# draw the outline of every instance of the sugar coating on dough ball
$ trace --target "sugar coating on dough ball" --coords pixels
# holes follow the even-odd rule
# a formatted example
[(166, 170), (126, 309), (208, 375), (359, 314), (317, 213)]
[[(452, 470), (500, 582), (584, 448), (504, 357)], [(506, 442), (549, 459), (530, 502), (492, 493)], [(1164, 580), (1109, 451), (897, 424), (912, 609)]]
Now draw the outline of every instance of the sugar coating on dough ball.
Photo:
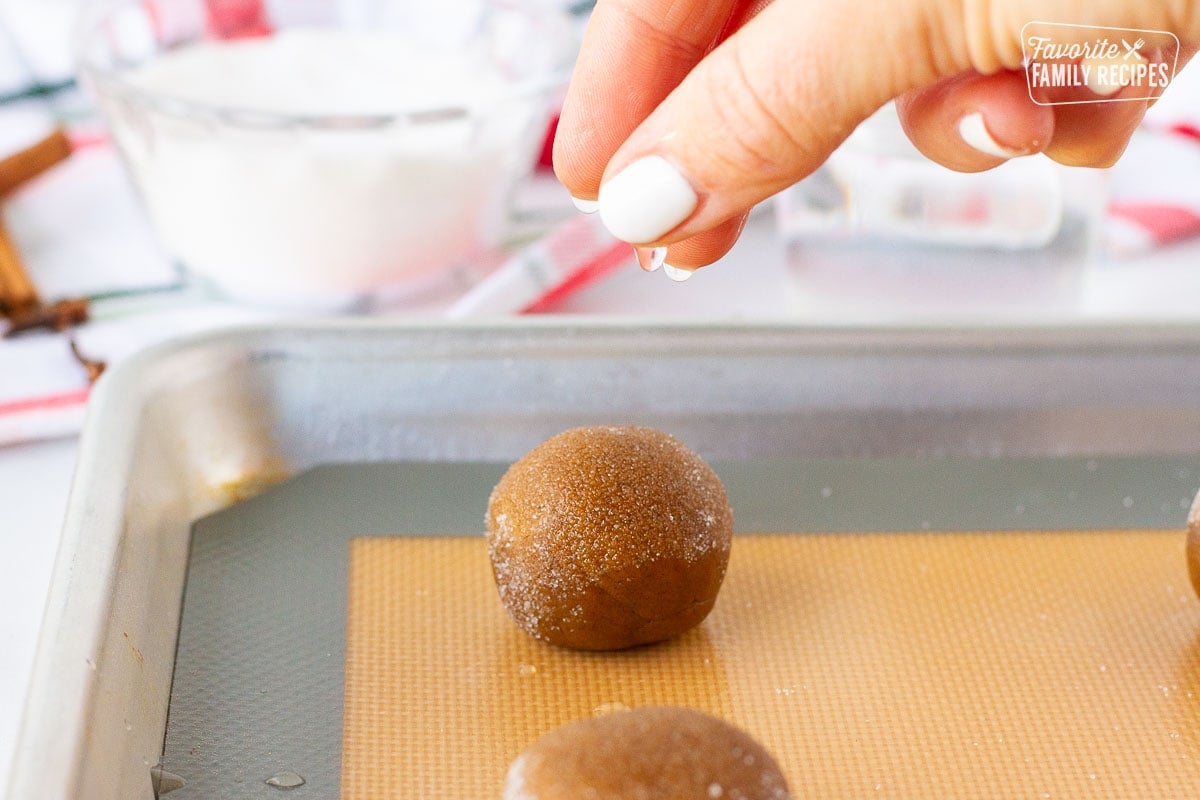
[(513, 464), (492, 491), (486, 517), (489, 553), (501, 601), (516, 624), (535, 637), (563, 647), (587, 650), (614, 650), (666, 640), (699, 624), (713, 607), (727, 567), (732, 538), (732, 513), (721, 481), (701, 458), (672, 436), (652, 428), (633, 426), (597, 426), (572, 429), (550, 438)]
[(570, 723), (547, 734), (528, 747), (511, 763), (505, 782), (502, 800), (635, 800), (786, 800), (789, 796), (785, 778), (771, 755), (747, 733), (720, 719), (691, 709), (672, 707), (643, 707)]

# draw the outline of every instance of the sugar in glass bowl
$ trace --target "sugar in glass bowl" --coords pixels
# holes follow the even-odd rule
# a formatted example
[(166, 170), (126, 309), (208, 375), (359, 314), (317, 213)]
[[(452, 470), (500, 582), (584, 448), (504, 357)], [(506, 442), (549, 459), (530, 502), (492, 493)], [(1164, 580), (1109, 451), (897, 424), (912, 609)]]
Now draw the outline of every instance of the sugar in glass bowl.
[(164, 246), (185, 268), (235, 298), (276, 304), (337, 308), (384, 289), (419, 283), (494, 249), (505, 233), (514, 185), (531, 169), (575, 52), (572, 29), (556, 6), (534, 0), (369, 0), (106, 0), (86, 7), (77, 35), (81, 76), (92, 89)]

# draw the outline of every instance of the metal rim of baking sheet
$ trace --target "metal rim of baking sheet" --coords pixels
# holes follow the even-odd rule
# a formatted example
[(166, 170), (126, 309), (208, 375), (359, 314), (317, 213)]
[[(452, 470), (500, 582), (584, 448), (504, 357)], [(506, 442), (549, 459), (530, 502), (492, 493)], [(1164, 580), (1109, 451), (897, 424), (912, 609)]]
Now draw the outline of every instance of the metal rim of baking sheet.
[[(313, 408), (283, 411), (269, 403), (297, 402), (297, 389), (311, 405), (330, 392), (354, 402), (354, 387), (317, 379), (314, 370), (336, 365), (395, 370), (398, 364), (423, 365), (460, 389), (483, 376), (512, 378), (495, 386), (494, 414), (553, 403), (594, 412), (597, 380), (619, 380), (621, 410), (669, 407), (665, 413), (687, 415), (689, 404), (734, 411), (752, 401), (777, 411), (790, 403), (817, 412), (847, 408), (913, 424), (882, 436), (882, 448), (914, 447), (936, 455), (955, 454), (1120, 452), (1136, 434), (1141, 452), (1200, 452), (1200, 408), (1200, 328), (1188, 325), (1009, 328), (818, 329), (798, 324), (648, 324), (618, 320), (601, 323), (560, 318), (474, 325), (406, 324), (366, 321), (268, 325), (220, 331), (156, 346), (126, 361), (100, 383), (92, 400), (52, 580), (8, 790), (10, 800), (154, 797), (148, 773), (162, 749), (190, 522), (230, 501), (217, 488), (255, 473), (291, 473), (326, 460), (389, 460), (419, 455), (450, 460), (466, 456), (454, 447), (430, 454), (428, 442), (384, 437), (364, 449), (361, 427), (332, 428), (305, 442), (297, 420)], [(991, 436), (956, 435), (942, 441), (913, 438), (946, 432), (921, 414), (954, 405), (951, 427), (1010, 413)], [(204, 381), (228, 370), (269, 372), (274, 363), (277, 381), (223, 393), (206, 389)], [(487, 442), (487, 457), (514, 457), (537, 441), (535, 424), (510, 437)], [(405, 413), (480, 414), (478, 406), (420, 407), (447, 399), (435, 392), (407, 397)], [(1037, 439), (1004, 441), (1025, 420), (1044, 412), (1066, 427), (1039, 429)], [(768, 368), (799, 359), (815, 371), (808, 382)], [(541, 359), (536, 395), (514, 391), (530, 378), (520, 369)], [(698, 365), (721, 358), (729, 373), (695, 374)], [(1125, 420), (1146, 423), (1137, 431), (1095, 429)], [(556, 384), (565, 363), (584, 372)], [(1062, 423), (1089, 402), (1093, 414), (1078, 414), (1077, 424)], [(197, 413), (215, 404), (226, 416)], [(816, 448), (837, 448), (834, 440), (820, 440)], [(572, 415), (543, 422), (545, 431)], [(116, 728), (127, 736), (100, 735)]]

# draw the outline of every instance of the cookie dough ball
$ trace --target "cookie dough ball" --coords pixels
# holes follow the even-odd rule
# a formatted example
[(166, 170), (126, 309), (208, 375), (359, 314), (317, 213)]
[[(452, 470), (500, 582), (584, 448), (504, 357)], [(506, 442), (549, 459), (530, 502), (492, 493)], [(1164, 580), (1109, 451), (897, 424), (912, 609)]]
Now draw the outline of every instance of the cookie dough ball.
[(1187, 564), (1191, 582), (1196, 592), (1200, 595), (1200, 494), (1197, 495), (1188, 514), (1187, 525), (1187, 537), (1186, 552)]
[(494, 489), (486, 513), (489, 553), (502, 604), (516, 623), (533, 636), (559, 646), (585, 650), (614, 650), (666, 640), (699, 624), (711, 610), (726, 571), (732, 539), (732, 513), (721, 481), (700, 457), (670, 435), (644, 426), (579, 427), (550, 438), (512, 465)]
[(506, 777), (503, 800), (628, 800), (633, 797), (660, 800), (786, 800), (789, 796), (785, 778), (770, 754), (745, 732), (717, 718), (690, 709), (667, 707), (647, 707), (570, 723), (543, 736), (514, 760)]

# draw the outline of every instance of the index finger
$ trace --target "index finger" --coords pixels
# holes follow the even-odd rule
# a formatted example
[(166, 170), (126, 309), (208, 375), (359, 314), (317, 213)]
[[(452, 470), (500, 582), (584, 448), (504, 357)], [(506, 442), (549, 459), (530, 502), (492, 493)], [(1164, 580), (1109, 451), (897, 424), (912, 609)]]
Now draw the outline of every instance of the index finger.
[(734, 12), (745, 0), (599, 0), (589, 22), (561, 115), (554, 144), (553, 163), (558, 178), (577, 199), (595, 199), (607, 161), (632, 132), (684, 78), (717, 41)]

